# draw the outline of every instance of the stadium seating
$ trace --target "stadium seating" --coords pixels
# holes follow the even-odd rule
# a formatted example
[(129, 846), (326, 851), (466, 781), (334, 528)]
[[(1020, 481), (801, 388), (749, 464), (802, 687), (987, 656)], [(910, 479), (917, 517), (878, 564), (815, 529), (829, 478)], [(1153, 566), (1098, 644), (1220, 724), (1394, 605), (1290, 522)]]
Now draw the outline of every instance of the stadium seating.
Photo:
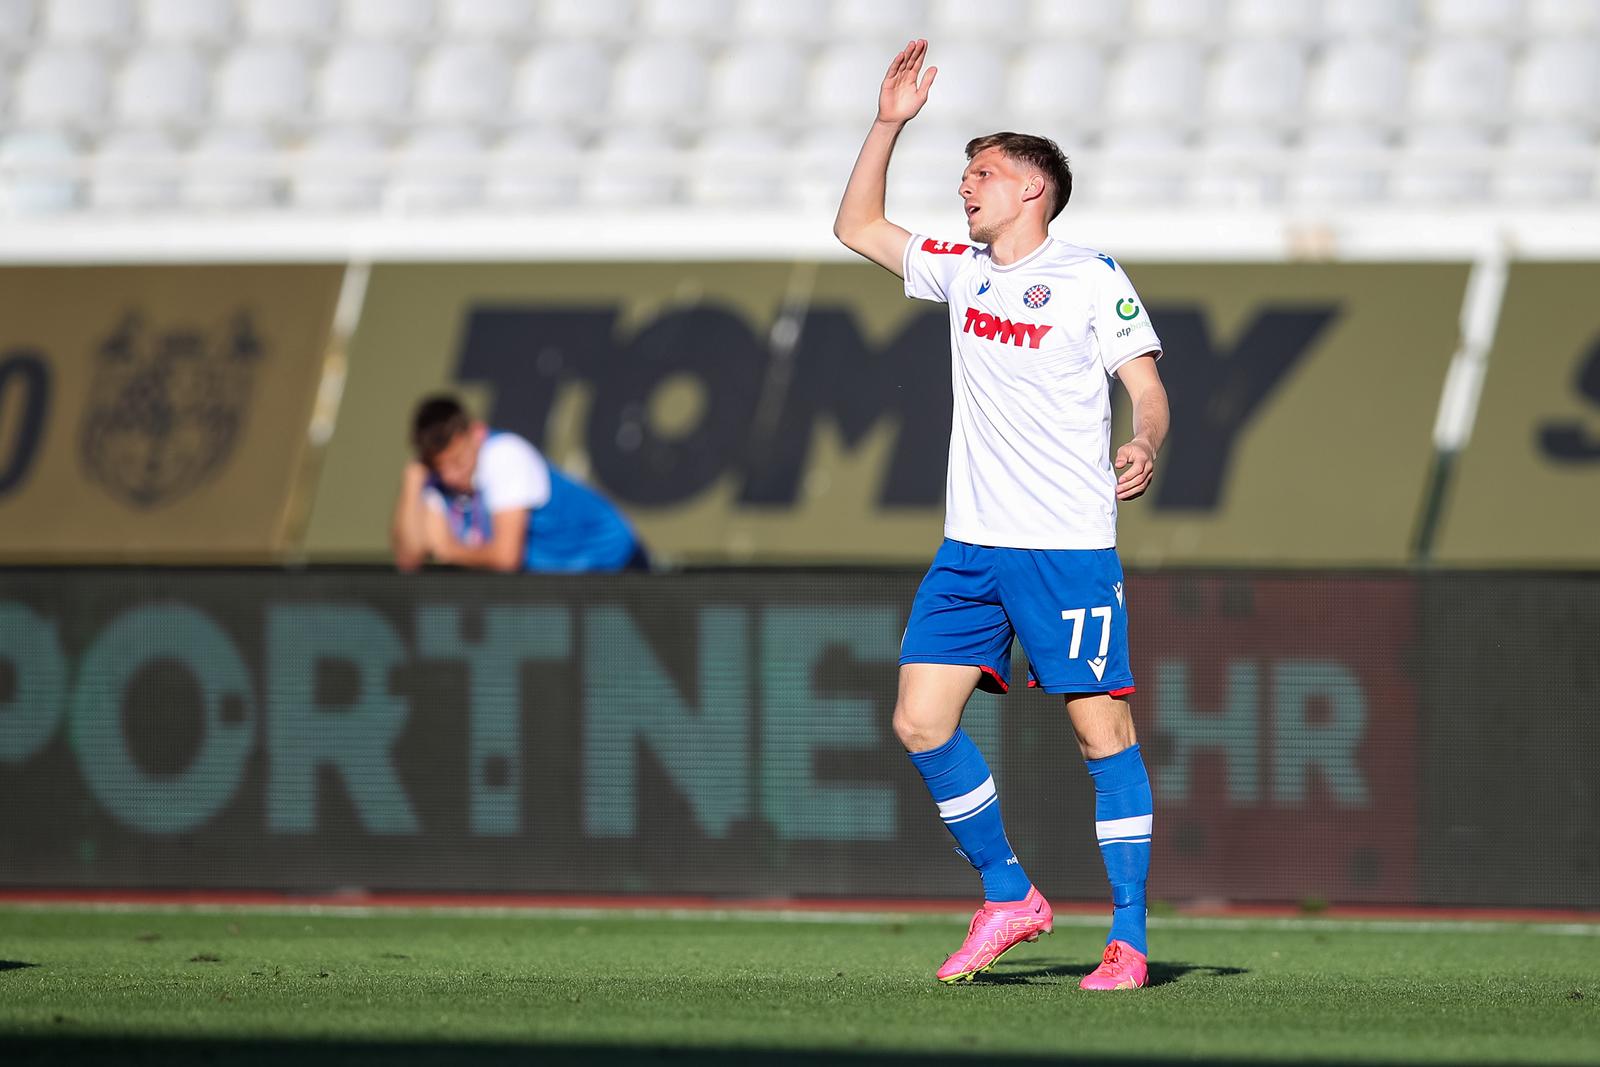
[[(1086, 201), (1216, 204), (1542, 203), (1594, 201), (1600, 88), (1600, 0), (986, 0), (976, 35), (971, 0), (0, 0), (0, 196), (11, 212), (158, 211), (195, 202), (213, 210), (442, 211), (551, 205), (570, 195), (659, 206), (817, 206), (835, 197), (864, 131), (889, 55), (914, 34), (931, 36), (939, 86), (904, 152), (948, 171), (968, 137), (1006, 127), (1055, 134), (1085, 174), (1076, 196)], [(955, 173), (897, 175), (897, 194), (940, 205)], [(264, 168), (253, 180), (225, 176), (241, 151)], [(1141, 175), (1111, 174), (1127, 160), (1139, 160)]]

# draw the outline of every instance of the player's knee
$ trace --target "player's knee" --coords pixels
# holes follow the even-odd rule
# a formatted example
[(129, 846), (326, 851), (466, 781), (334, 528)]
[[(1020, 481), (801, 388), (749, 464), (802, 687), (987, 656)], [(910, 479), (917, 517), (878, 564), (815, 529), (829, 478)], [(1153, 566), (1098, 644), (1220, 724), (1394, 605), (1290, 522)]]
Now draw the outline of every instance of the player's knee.
[(903, 703), (897, 704), (892, 721), (892, 728), (903, 747), (909, 752), (927, 751), (946, 743), (954, 733), (955, 728), (928, 716), (918, 714), (914, 708)]

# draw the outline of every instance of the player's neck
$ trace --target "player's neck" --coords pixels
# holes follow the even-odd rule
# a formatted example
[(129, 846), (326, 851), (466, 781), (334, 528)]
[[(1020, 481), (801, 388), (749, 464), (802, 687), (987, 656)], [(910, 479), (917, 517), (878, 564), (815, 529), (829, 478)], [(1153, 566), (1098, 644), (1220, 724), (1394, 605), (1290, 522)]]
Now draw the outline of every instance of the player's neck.
[(998, 266), (1008, 266), (1026, 257), (1039, 249), (1049, 237), (1048, 230), (1042, 227), (1020, 226), (1014, 227), (999, 235), (989, 246), (989, 250), (992, 262)]

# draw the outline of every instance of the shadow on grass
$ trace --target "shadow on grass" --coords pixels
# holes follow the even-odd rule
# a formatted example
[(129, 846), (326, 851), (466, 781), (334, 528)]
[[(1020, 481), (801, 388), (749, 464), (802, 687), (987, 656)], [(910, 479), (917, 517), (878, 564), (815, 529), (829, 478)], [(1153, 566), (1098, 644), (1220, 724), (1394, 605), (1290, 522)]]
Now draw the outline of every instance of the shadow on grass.
[(29, 962), (6, 960), (0, 960), (0, 972), (30, 968), (34, 968), (39, 965)]
[(490, 1067), (572, 1065), (607, 1067), (635, 1064), (668, 1064), (731, 1067), (754, 1064), (784, 1067), (970, 1067), (978, 1063), (1014, 1067), (1046, 1063), (1124, 1067), (1218, 1067), (1239, 1062), (1232, 1058), (1067, 1056), (974, 1053), (969, 1055), (828, 1050), (800, 1051), (756, 1047), (727, 1049), (468, 1043), (409, 1044), (152, 1039), (0, 1038), (0, 1061), (8, 1065), (67, 1064), (128, 1064), (137, 1067), (262, 1067), (293, 1062), (298, 1067)]
[[(1009, 966), (1004, 962), (997, 964), (996, 970), (978, 976), (973, 984), (1028, 984), (1044, 980), (1070, 981), (1074, 985), (1098, 965), (1096, 960), (1079, 963), (1032, 961), (1029, 965)], [(1191, 974), (1219, 977), (1247, 974), (1249, 970), (1242, 968), (1194, 964), (1183, 962), (1150, 962), (1148, 987), (1165, 985)]]

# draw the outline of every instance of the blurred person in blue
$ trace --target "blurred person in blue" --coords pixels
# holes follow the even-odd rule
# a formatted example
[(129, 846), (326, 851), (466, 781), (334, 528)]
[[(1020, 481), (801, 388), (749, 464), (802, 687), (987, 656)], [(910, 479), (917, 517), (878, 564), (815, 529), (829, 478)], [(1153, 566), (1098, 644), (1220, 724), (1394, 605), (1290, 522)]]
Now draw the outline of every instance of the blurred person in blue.
[(609, 572), (649, 569), (648, 554), (628, 521), (608, 499), (551, 465), (529, 441), (514, 433), (496, 431), (470, 416), (455, 396), (437, 395), (422, 399), (413, 415), (411, 437), (414, 456), (405, 466), (389, 535), (395, 564), (403, 572), (417, 571), (428, 561), (465, 568), (503, 572)]

